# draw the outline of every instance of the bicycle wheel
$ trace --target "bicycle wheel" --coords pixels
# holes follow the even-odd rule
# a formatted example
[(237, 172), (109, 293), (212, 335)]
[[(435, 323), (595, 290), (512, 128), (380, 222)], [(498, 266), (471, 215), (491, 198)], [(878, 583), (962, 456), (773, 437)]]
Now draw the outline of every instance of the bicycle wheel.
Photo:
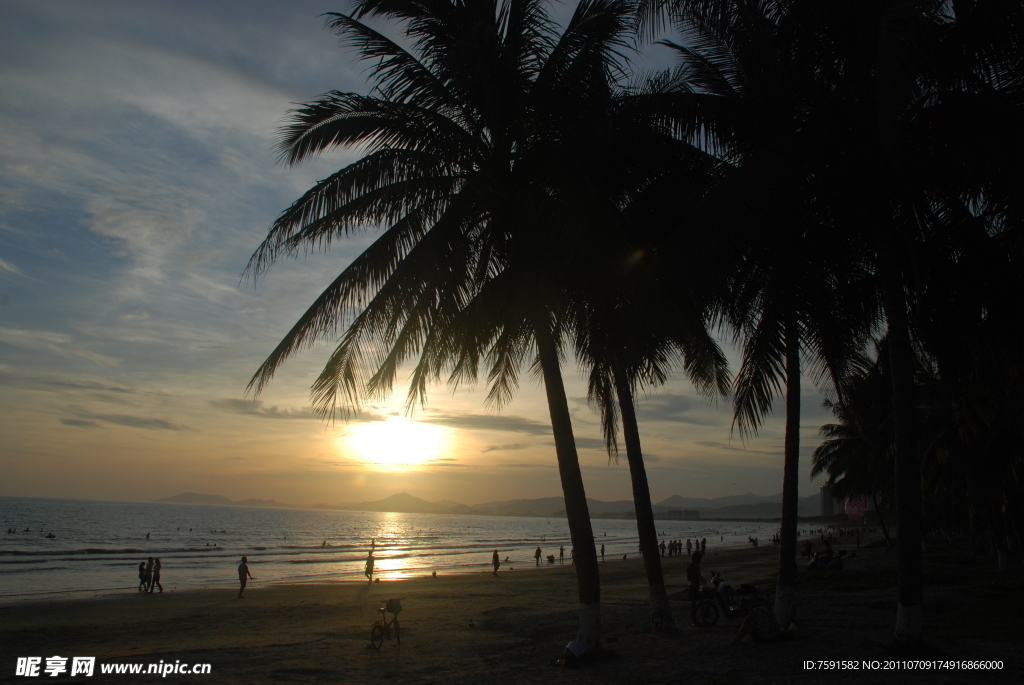
[(713, 602), (702, 602), (697, 609), (697, 613), (698, 623), (703, 626), (708, 627), (715, 625), (719, 617), (719, 611)]
[(385, 633), (384, 629), (379, 623), (373, 626), (371, 633), (371, 644), (375, 649), (379, 650), (383, 642)]
[(394, 619), (391, 624), (397, 644), (401, 645), (400, 644), (400, 625), (397, 619)]

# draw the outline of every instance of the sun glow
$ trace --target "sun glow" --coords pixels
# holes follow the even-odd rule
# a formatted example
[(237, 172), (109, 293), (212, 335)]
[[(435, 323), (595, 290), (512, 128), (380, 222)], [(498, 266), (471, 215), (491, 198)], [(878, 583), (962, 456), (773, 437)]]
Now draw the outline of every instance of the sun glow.
[(371, 469), (383, 471), (397, 471), (416, 470), (443, 456), (449, 448), (451, 441), (450, 430), (444, 427), (398, 418), (366, 423), (355, 425), (346, 435), (339, 438), (339, 444), (346, 454), (354, 457)]

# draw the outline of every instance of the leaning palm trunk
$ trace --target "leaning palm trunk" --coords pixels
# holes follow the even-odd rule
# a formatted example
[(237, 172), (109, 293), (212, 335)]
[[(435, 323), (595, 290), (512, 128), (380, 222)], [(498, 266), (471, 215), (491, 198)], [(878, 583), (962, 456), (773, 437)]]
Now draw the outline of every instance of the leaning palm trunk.
[(670, 607), (660, 560), (656, 530), (648, 482), (642, 454), (639, 432), (631, 390), (621, 369), (615, 368), (614, 381), (623, 424), (624, 437), (631, 479), (639, 540), (649, 587), (649, 597), (652, 615), (653, 632), (658, 633), (674, 633), (676, 628)]
[(559, 470), (573, 550), (573, 559), (576, 572), (580, 607), (580, 622), (576, 642), (589, 652), (600, 650), (600, 578), (593, 532), (573, 434), (567, 399), (561, 375), (557, 348), (545, 321), (537, 325), (535, 334), (551, 419)]
[(797, 547), (797, 530), (799, 467), (800, 394), (800, 364), (798, 323), (795, 314), (791, 313), (787, 318), (785, 334), (786, 352), (786, 420), (784, 450), (784, 468), (781, 541), (779, 561), (778, 584), (775, 601), (774, 612), (779, 625), (785, 627), (789, 625), (795, 613), (797, 565), (796, 561)]
[(892, 376), (896, 459), (895, 473), (897, 529), (898, 585), (898, 612), (894, 636), (899, 642), (912, 643), (920, 640), (922, 622), (923, 590), (921, 496), (921, 466), (917, 450), (914, 381), (914, 360), (902, 282), (890, 246), (885, 246), (882, 256), (884, 262), (882, 272), (883, 298), (888, 328), (890, 363)]

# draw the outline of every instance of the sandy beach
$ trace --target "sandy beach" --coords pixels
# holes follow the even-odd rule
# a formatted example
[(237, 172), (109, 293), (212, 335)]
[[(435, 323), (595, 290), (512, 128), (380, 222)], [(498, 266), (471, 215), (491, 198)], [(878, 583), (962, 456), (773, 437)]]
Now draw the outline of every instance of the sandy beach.
[[(638, 557), (602, 563), (603, 623), (609, 658), (573, 670), (550, 665), (574, 634), (577, 618), (573, 566), (502, 568), (496, 578), (487, 572), (379, 582), (270, 586), (253, 583), (240, 601), (233, 590), (209, 590), (57, 601), (34, 601), (0, 607), (0, 634), (5, 654), (1, 682), (23, 681), (14, 675), (17, 656), (94, 656), (101, 663), (210, 663), (211, 675), (169, 675), (166, 682), (269, 683), (429, 683), (578, 682), (582, 683), (913, 682), (1021, 682), (1021, 593), (1007, 592), (1021, 576), (1002, 577), (976, 558), (970, 558), (970, 583), (961, 582), (954, 551), (937, 549), (928, 554), (930, 585), (926, 594), (927, 642), (916, 655), (893, 654), (889, 649), (895, 603), (895, 582), (894, 555), (879, 547), (857, 550), (846, 571), (827, 575), (802, 573), (797, 639), (786, 643), (725, 645), (738, 628), (739, 619), (722, 617), (713, 628), (691, 627), (685, 598), (683, 557), (663, 559), (679, 633), (665, 638), (650, 635), (642, 561)], [(818, 671), (804, 668), (806, 660), (887, 660), (904, 658), (1003, 660), (1003, 671), (912, 672)], [(706, 577), (716, 569), (731, 583), (751, 582), (770, 590), (779, 548), (765, 544), (759, 549), (710, 551), (702, 567)], [(386, 641), (379, 652), (367, 646), (371, 626), (388, 597), (403, 597), (401, 645)], [(154, 675), (100, 675), (95, 677), (123, 682), (152, 682)]]

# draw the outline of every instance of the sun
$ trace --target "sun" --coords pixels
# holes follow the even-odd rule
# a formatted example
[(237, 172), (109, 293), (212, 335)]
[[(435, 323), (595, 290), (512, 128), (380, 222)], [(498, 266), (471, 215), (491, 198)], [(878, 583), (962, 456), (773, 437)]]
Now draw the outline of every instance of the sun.
[(364, 423), (353, 426), (346, 435), (339, 438), (339, 444), (346, 453), (356, 458), (366, 466), (375, 470), (392, 471), (414, 470), (445, 454), (451, 440), (450, 431), (445, 427), (399, 418), (393, 418), (388, 420)]

